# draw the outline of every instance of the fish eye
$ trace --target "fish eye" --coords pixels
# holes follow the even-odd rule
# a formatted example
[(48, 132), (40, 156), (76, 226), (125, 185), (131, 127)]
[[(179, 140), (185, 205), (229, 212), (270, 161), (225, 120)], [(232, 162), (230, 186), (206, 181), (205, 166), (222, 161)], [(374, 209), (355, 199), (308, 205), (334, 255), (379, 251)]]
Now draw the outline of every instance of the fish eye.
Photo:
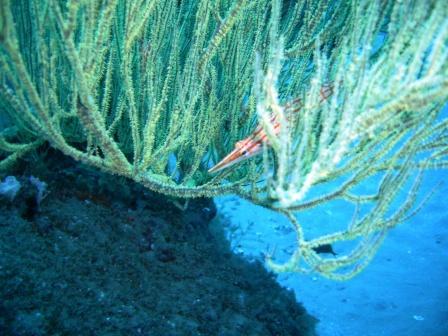
[(240, 153), (244, 156), (246, 156), (248, 154), (247, 150), (244, 150)]

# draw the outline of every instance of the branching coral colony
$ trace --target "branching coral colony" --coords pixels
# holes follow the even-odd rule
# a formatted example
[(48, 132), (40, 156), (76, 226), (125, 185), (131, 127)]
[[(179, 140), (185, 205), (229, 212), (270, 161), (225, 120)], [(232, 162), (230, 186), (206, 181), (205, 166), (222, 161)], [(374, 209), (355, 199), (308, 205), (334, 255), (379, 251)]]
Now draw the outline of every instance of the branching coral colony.
[[(297, 249), (285, 264), (276, 264), (270, 256), (266, 262), (275, 271), (317, 272), (332, 279), (347, 279), (361, 271), (376, 252), (389, 229), (407, 220), (421, 206), (416, 200), (424, 169), (448, 168), (448, 121), (438, 115), (448, 97), (448, 7), (443, 1), (315, 1), (227, 0), (137, 1), (2, 0), (0, 11), (0, 169), (5, 170), (19, 158), (46, 142), (73, 158), (108, 172), (128, 177), (155, 191), (168, 195), (186, 198), (234, 193), (288, 216), (297, 233)], [(321, 237), (307, 239), (297, 214), (338, 199), (354, 204), (355, 213), (345, 228)], [(262, 129), (264, 136), (261, 153), (212, 175), (208, 170), (230, 152), (235, 144), (253, 132), (258, 124)], [(315, 252), (320, 245), (351, 242), (348, 252), (327, 258)], [(366, 180), (377, 181), (376, 191), (370, 194), (359, 191)], [(331, 84), (332, 94), (322, 101), (321, 88)], [(292, 109), (287, 107), (288, 101), (302, 103)], [(314, 191), (324, 186), (326, 191), (317, 195)]]

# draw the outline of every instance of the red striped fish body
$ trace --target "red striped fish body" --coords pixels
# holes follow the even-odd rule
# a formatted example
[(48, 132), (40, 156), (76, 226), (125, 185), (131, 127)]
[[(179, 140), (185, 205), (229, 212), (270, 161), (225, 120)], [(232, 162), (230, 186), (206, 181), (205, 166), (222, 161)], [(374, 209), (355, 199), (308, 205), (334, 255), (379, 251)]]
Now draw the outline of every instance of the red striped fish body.
[[(226, 156), (214, 166), (207, 171), (210, 173), (215, 173), (248, 159), (261, 153), (263, 144), (269, 144), (267, 135), (262, 126), (257, 126), (254, 132), (247, 138), (239, 141), (235, 144), (234, 150)], [(302, 106), (302, 100), (299, 98), (287, 103), (284, 107), (286, 115), (297, 112), (299, 112)], [(321, 102), (330, 97), (333, 91), (331, 85), (325, 85), (320, 89), (321, 98)], [(281, 125), (277, 119), (277, 116), (274, 116), (270, 119), (274, 129), (274, 134), (278, 135), (280, 132)]]
[[(241, 140), (236, 143), (233, 151), (226, 156), (218, 163), (207, 171), (210, 173), (215, 173), (247, 159), (248, 159), (261, 153), (263, 144), (268, 142), (267, 136), (265, 132), (261, 126), (258, 126), (255, 130), (250, 136), (245, 139)], [(274, 125), (274, 131), (277, 136), (280, 130), (280, 123), (277, 121), (275, 116), (271, 120)]]

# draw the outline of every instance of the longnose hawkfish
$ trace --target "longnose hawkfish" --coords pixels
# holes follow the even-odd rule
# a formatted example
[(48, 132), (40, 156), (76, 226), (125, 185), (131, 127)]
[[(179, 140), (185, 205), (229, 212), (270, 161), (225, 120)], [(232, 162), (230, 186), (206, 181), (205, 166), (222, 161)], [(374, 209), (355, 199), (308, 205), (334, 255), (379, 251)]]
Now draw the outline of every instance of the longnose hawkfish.
[[(210, 173), (215, 173), (255, 156), (261, 153), (263, 144), (269, 144), (267, 135), (262, 126), (257, 126), (254, 132), (246, 138), (237, 142), (233, 148), (235, 149), (214, 166), (207, 171)], [(286, 114), (299, 112), (303, 106), (302, 100), (298, 98), (284, 105), (284, 107)], [(320, 89), (321, 103), (330, 97), (333, 92), (333, 86), (329, 84), (324, 86)], [(277, 119), (277, 115), (271, 118), (271, 123), (273, 124), (274, 134), (277, 135), (280, 133), (280, 123)]]

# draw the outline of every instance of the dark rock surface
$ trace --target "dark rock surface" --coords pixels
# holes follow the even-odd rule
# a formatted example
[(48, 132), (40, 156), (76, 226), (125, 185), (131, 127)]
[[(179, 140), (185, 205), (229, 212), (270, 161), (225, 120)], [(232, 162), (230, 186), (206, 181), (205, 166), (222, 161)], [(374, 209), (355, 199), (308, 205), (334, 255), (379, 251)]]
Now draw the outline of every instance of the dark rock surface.
[(222, 235), (211, 233), (208, 226), (216, 211), (213, 201), (206, 199), (190, 200), (186, 210), (180, 210), (179, 203), (184, 204), (185, 200), (174, 200), (151, 192), (127, 180), (100, 173), (61, 157), (56, 153), (49, 153), (48, 165), (27, 163), (12, 173), (22, 181), (32, 174), (48, 184), (47, 193), (38, 210), (24, 211), (23, 199), (31, 193), (24, 188), (13, 203), (0, 202), (0, 335), (175, 335), (314, 335), (315, 319), (307, 314), (292, 293), (280, 287), (272, 276), (258, 263), (251, 263), (231, 253)]

